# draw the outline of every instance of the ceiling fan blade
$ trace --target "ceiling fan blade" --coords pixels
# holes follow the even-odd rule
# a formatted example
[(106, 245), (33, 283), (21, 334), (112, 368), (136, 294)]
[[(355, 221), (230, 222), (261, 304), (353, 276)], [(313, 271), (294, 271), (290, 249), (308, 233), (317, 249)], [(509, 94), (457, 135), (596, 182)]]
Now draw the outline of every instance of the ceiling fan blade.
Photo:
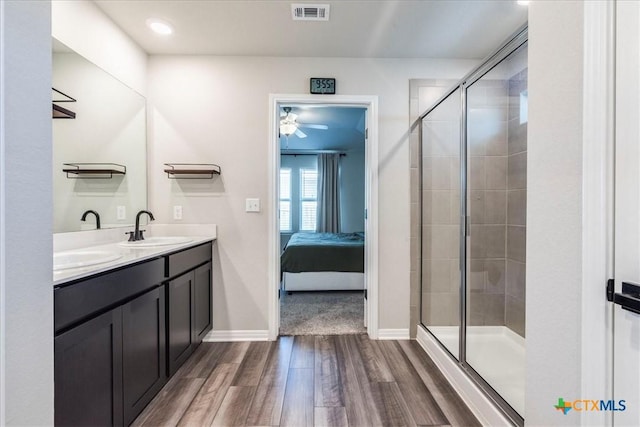
[(327, 130), (328, 128), (328, 126), (327, 125), (315, 124), (311, 124), (297, 123), (298, 126), (312, 129)]
[(298, 128), (295, 132), (295, 135), (299, 138), (306, 138), (307, 136), (306, 134), (299, 129)]

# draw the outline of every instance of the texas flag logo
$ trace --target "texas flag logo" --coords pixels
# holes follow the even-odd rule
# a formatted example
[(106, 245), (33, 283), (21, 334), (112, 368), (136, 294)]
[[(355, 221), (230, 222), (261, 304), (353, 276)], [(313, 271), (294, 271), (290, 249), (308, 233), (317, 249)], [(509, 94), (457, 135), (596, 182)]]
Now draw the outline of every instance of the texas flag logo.
[(558, 398), (558, 402), (556, 406), (555, 404), (554, 406), (557, 410), (562, 411), (565, 416), (572, 408), (572, 406), (570, 402), (565, 402), (563, 398)]

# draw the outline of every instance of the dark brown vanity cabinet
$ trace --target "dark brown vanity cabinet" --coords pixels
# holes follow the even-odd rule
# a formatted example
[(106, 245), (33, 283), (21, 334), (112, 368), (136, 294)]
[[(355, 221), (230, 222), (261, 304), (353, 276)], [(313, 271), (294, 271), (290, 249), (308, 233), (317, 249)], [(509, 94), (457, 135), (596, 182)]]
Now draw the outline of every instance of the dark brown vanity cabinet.
[(164, 385), (167, 379), (166, 370), (166, 333), (165, 296), (164, 287), (159, 287), (133, 300), (122, 307), (122, 321), (123, 329), (122, 338), (123, 362), (122, 366), (123, 378), (124, 424), (129, 425)]
[[(212, 328), (211, 244), (206, 244), (168, 256), (168, 270), (171, 278), (166, 287), (167, 296), (168, 342), (168, 376), (173, 375), (192, 353), (205, 336)], [(194, 264), (199, 267), (193, 268)]]
[(121, 425), (123, 421), (122, 376), (122, 323), (121, 308), (115, 308), (56, 337), (54, 355), (55, 403), (55, 425), (60, 426), (92, 426)]
[[(55, 337), (54, 341), (55, 425), (79, 425), (86, 426), (129, 425), (167, 382), (171, 366), (179, 366), (176, 362), (183, 363), (211, 328), (211, 242), (198, 246), (83, 279), (54, 287)], [(177, 276), (169, 280), (172, 270)], [(172, 364), (171, 355), (178, 355)]]

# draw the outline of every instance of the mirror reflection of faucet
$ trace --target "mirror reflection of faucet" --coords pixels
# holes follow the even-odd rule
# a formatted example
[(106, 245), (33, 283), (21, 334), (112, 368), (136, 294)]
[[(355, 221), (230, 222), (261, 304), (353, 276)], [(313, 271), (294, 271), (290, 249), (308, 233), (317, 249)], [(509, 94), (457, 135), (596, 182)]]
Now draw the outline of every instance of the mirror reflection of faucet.
[(144, 240), (143, 232), (146, 230), (140, 230), (140, 218), (142, 214), (148, 214), (150, 221), (154, 221), (155, 219), (153, 215), (150, 211), (145, 210), (141, 210), (136, 214), (135, 228), (133, 232), (124, 233), (129, 235), (128, 241), (137, 241)]
[(96, 220), (96, 229), (100, 229), (101, 228), (100, 217), (98, 213), (96, 211), (92, 210), (88, 210), (84, 212), (81, 218), (81, 221), (86, 221), (86, 218), (88, 214), (92, 214), (95, 216)]

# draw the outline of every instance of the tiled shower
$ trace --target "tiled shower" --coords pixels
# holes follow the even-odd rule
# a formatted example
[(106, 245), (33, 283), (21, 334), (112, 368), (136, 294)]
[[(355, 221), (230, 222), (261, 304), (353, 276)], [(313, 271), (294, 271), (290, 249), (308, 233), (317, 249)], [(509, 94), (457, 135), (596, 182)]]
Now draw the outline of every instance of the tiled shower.
[(451, 90), (421, 117), (419, 150), (420, 229), (420, 322), (443, 346), (461, 366), (486, 392), (499, 400), (506, 413), (518, 424), (523, 423), (524, 407), (525, 308), (526, 288), (527, 109), (528, 96), (527, 73), (527, 40), (525, 29), (496, 56), (486, 62)]

